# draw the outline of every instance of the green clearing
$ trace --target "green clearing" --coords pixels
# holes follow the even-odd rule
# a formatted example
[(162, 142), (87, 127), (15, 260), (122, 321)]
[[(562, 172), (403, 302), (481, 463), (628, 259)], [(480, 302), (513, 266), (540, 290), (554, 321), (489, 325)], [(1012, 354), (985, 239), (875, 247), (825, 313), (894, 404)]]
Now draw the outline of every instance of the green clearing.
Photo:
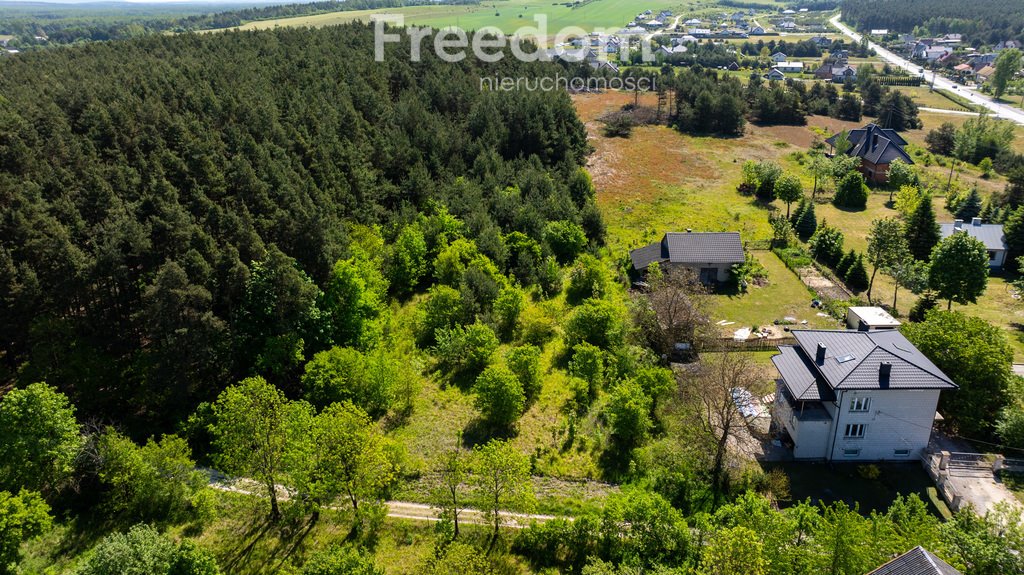
[(693, 6), (692, 0), (649, 0), (641, 4), (611, 0), (594, 0), (574, 8), (558, 3), (533, 0), (497, 0), (476, 5), (440, 5), (337, 12), (301, 17), (248, 22), (239, 28), (244, 29), (263, 29), (281, 26), (327, 26), (359, 20), (367, 21), (377, 14), (402, 15), (407, 24), (435, 27), (456, 26), (467, 29), (478, 29), (488, 26), (510, 33), (520, 28), (537, 26), (534, 16), (547, 15), (549, 35), (572, 25), (590, 31), (599, 28), (618, 30), (631, 21), (638, 13), (648, 9), (656, 12), (665, 9), (678, 13)]

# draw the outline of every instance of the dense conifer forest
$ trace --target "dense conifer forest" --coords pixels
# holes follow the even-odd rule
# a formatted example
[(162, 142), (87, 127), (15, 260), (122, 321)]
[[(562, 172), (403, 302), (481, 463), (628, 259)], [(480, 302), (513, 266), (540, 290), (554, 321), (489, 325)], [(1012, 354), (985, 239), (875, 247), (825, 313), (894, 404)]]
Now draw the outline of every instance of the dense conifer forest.
[(973, 43), (990, 45), (1007, 40), (1024, 41), (1024, 11), (1019, 0), (980, 0), (973, 2), (964, 2), (957, 0), (844, 0), (842, 4), (842, 20), (861, 29), (886, 29), (909, 33), (917, 31), (923, 35), (940, 35), (948, 33), (963, 33)]
[[(591, 239), (599, 238), (600, 219), (589, 192), (569, 189), (587, 150), (585, 132), (564, 92), (481, 92), (477, 76), (504, 73), (529, 76), (546, 73), (547, 65), (524, 65), (509, 59), (491, 66), (469, 61), (453, 65), (426, 54), (422, 63), (409, 62), (407, 45), (391, 45), (385, 63), (374, 62), (372, 28), (351, 25), (318, 30), (282, 29), (263, 33), (163, 36), (28, 54), (0, 62), (0, 258), (0, 336), (4, 381), (46, 381), (67, 393), (83, 415), (143, 426), (148, 434), (174, 421), (239, 378), (258, 372), (284, 386), (316, 352), (349, 342), (331, 295), (332, 266), (353, 253), (355, 226), (378, 226), (388, 248), (371, 255), (384, 259), (392, 294), (404, 299), (425, 285), (422, 270), (407, 269), (405, 247), (415, 251), (424, 238), (395, 237), (421, 213), (450, 213), (462, 219), (481, 252), (525, 284), (535, 282), (533, 252), (517, 256), (516, 245), (537, 246), (550, 219), (582, 223)], [(427, 231), (427, 249), (434, 249), (438, 233)]]

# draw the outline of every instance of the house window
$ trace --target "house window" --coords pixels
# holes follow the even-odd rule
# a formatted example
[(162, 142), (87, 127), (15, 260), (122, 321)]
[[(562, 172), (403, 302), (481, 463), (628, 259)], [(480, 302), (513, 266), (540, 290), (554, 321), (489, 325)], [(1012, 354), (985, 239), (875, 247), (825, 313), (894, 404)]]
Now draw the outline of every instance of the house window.
[(850, 407), (850, 412), (865, 412), (869, 411), (870, 399), (869, 397), (856, 397), (851, 400)]
[(988, 253), (989, 259), (990, 261), (994, 261), (996, 258), (996, 252), (994, 251), (989, 251)]
[(894, 450), (894, 456), (897, 457), (907, 457), (910, 455), (911, 451), (910, 449), (898, 449)]
[(844, 449), (843, 453), (844, 457), (858, 457), (861, 451), (858, 447), (857, 449)]
[(845, 429), (844, 438), (851, 439), (863, 438), (865, 434), (866, 428), (866, 424), (846, 424)]

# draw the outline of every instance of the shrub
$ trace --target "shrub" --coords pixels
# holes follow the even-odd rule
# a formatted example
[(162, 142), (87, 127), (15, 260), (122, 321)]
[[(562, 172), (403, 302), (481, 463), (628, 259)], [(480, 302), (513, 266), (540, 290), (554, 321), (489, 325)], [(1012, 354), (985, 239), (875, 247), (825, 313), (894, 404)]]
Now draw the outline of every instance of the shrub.
[(572, 347), (584, 342), (592, 344), (604, 350), (612, 349), (622, 344), (625, 334), (622, 320), (623, 314), (619, 308), (607, 301), (590, 299), (579, 306), (571, 313), (564, 326), (566, 346)]
[(833, 202), (837, 207), (851, 209), (865, 209), (870, 192), (865, 183), (863, 175), (855, 171), (850, 171), (840, 180), (834, 197)]
[(525, 345), (512, 348), (506, 353), (506, 361), (510, 370), (515, 374), (523, 388), (527, 402), (531, 402), (539, 396), (541, 388), (540, 349), (532, 345)]
[(566, 300), (571, 304), (575, 305), (589, 298), (602, 298), (606, 288), (607, 278), (601, 262), (587, 253), (579, 257), (569, 274), (569, 284), (566, 290)]
[(588, 241), (582, 226), (569, 221), (562, 220), (549, 223), (545, 231), (545, 240), (559, 263), (564, 264), (571, 262), (586, 248)]
[(598, 391), (603, 384), (604, 378), (604, 353), (597, 347), (588, 343), (579, 343), (572, 348), (573, 354), (568, 367), (569, 374), (574, 377), (579, 378), (587, 382), (591, 399), (595, 398)]
[(822, 224), (811, 238), (809, 246), (814, 257), (820, 262), (828, 266), (833, 267), (837, 265), (843, 256), (843, 248), (844, 238), (842, 233), (838, 228), (827, 225), (823, 220)]
[(515, 373), (504, 367), (492, 366), (483, 371), (477, 378), (474, 388), (476, 408), (480, 411), (483, 418), (488, 424), (500, 429), (509, 429), (523, 413), (526, 402), (526, 395), (522, 385)]

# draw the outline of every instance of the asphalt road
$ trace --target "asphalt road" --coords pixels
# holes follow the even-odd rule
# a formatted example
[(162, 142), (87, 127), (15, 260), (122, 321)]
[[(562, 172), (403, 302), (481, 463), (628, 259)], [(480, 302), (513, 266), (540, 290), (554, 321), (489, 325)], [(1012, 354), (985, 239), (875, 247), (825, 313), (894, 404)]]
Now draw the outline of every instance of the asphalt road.
[[(1010, 106), (993, 101), (989, 96), (982, 94), (973, 89), (958, 84), (937, 75), (934, 79), (934, 87), (956, 92), (973, 103), (986, 108), (991, 111), (993, 116), (1007, 119), (1024, 126), (1024, 111)], [(873, 42), (869, 41), (868, 46), (874, 50), (879, 57), (890, 64), (896, 66), (916, 75), (921, 67), (897, 55)], [(829, 22), (854, 42), (860, 43), (862, 36), (839, 21), (840, 15), (836, 15)]]

